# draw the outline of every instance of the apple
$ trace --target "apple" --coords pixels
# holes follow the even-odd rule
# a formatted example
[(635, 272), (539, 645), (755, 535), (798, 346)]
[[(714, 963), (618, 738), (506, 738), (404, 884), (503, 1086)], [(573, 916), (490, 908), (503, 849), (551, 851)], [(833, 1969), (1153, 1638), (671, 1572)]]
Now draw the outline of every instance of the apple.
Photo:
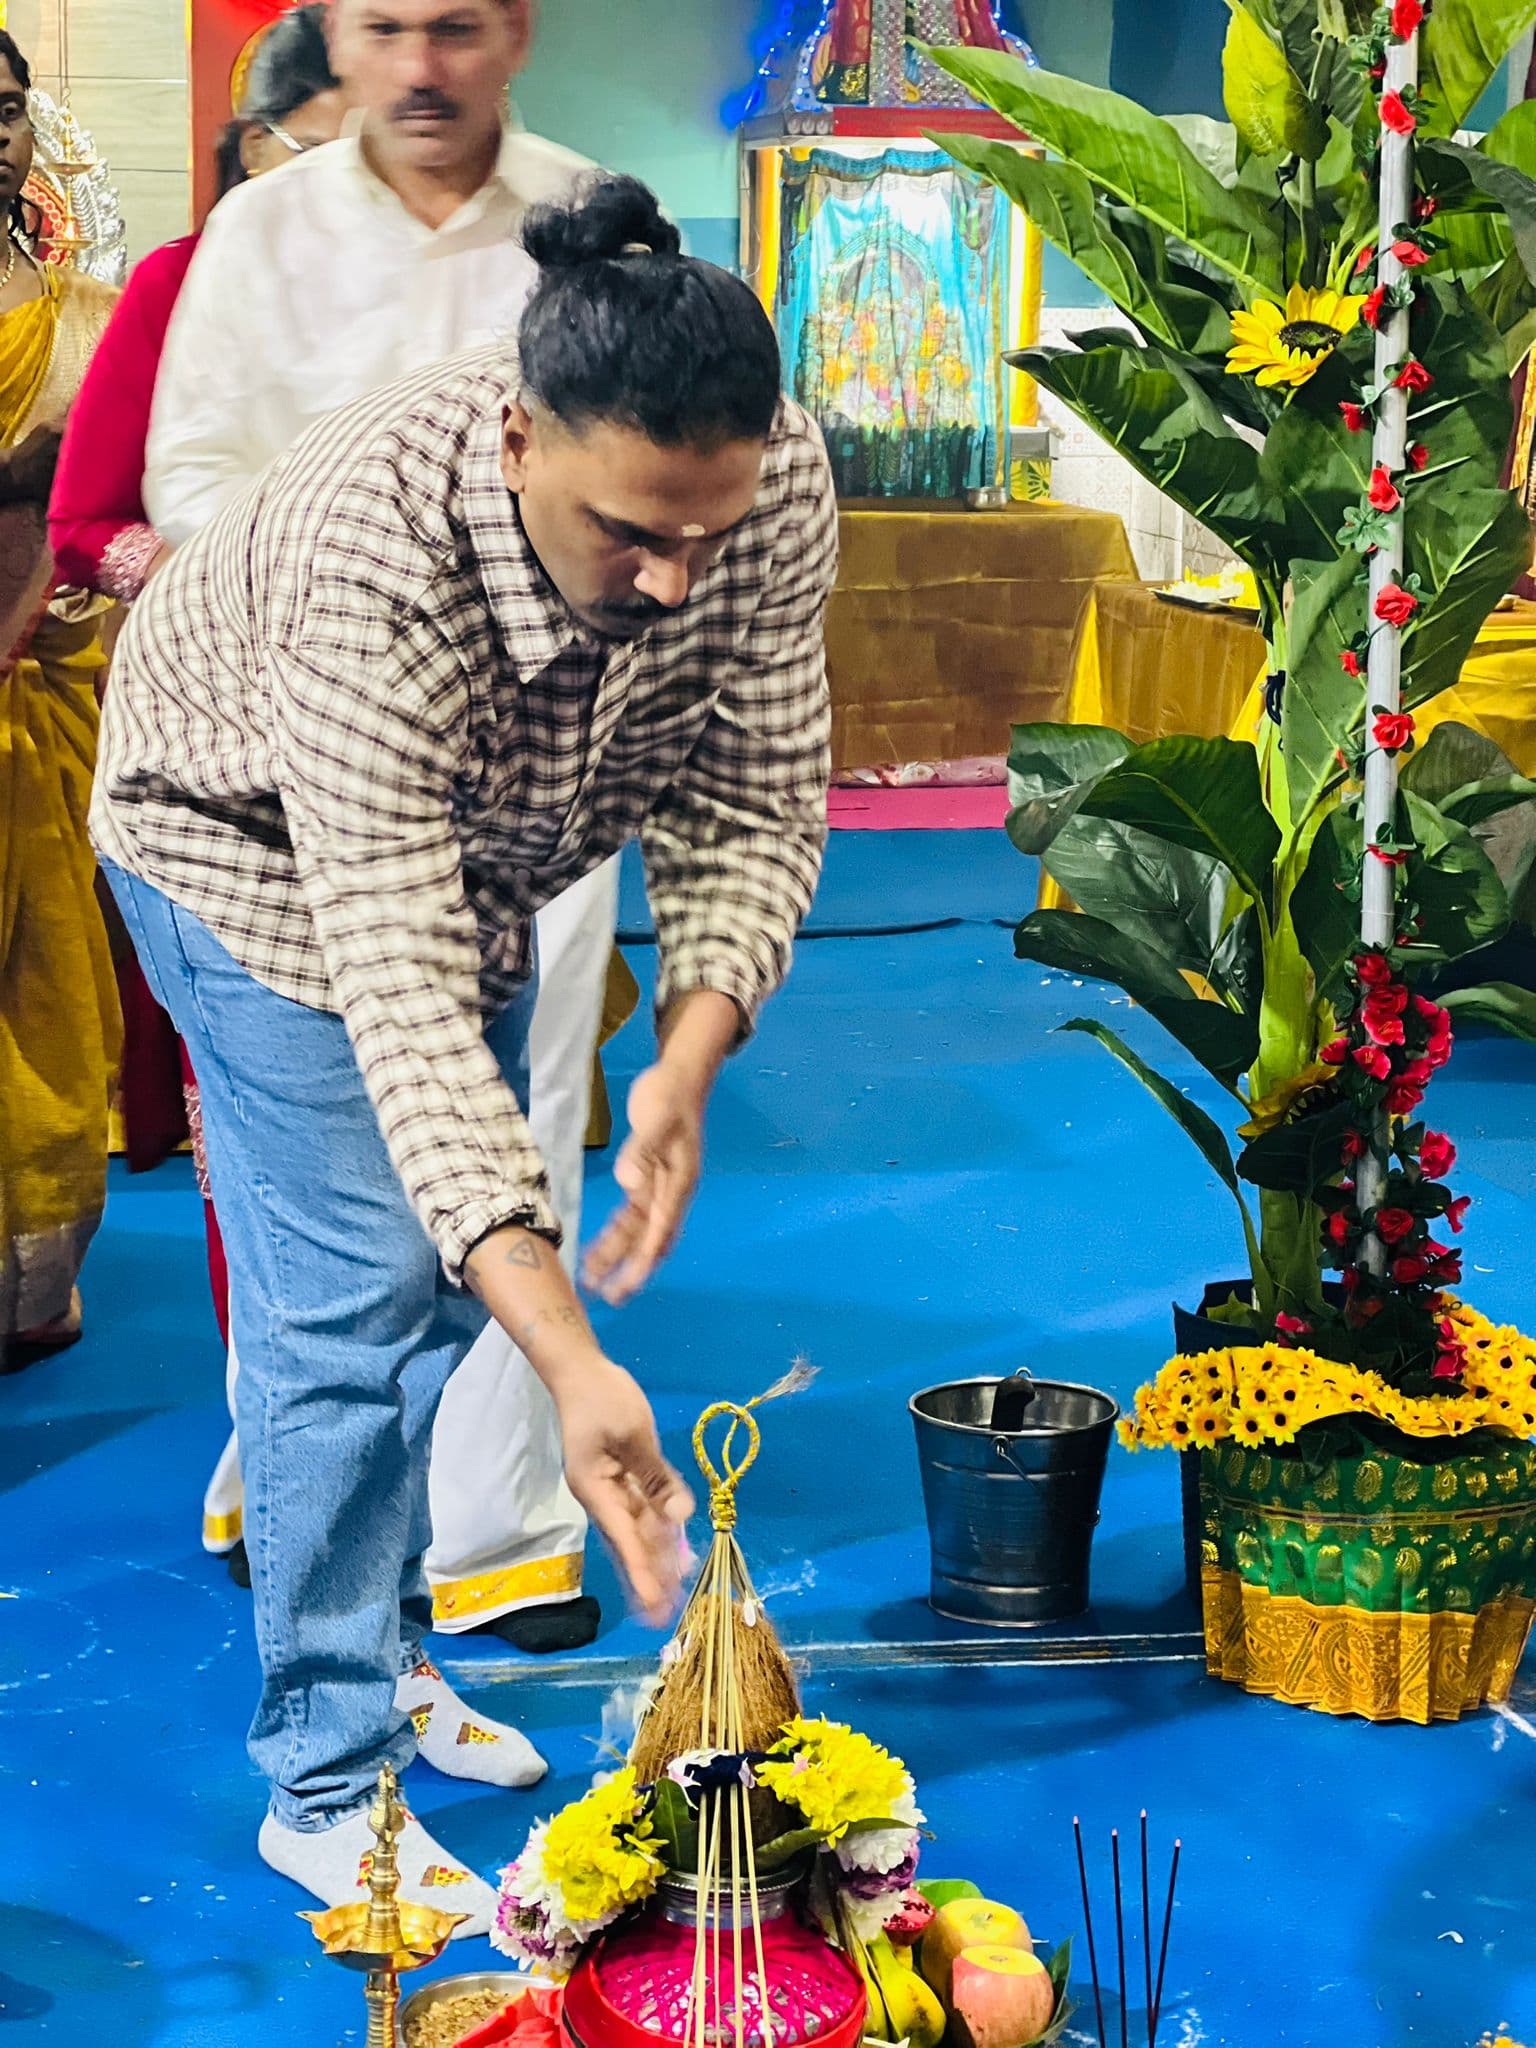
[(951, 2008), (963, 2048), (1028, 2048), (1046, 2029), (1056, 2008), (1057, 1992), (1046, 1966), (1028, 1949), (996, 1945), (967, 1948), (955, 1958), (952, 1970)]
[(981, 1898), (961, 1898), (941, 1908), (922, 1937), (919, 1966), (923, 1977), (949, 2007), (952, 1968), (956, 1957), (967, 1948), (992, 1947), (1032, 1951), (1031, 1934), (1022, 1916), (1009, 1906)]

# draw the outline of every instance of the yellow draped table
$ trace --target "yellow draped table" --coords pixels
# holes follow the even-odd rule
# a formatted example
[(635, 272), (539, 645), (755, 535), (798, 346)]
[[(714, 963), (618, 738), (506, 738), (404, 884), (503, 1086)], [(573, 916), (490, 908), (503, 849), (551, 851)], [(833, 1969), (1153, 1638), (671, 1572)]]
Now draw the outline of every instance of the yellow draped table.
[[(1178, 732), (1252, 739), (1259, 731), (1265, 670), (1264, 643), (1256, 628), (1232, 616), (1169, 605), (1153, 596), (1153, 586), (1112, 583), (1090, 594), (1077, 633), (1070, 697), (1062, 722), (1105, 725), (1123, 732), (1137, 744)], [(1421, 737), (1443, 722), (1456, 721), (1492, 739), (1522, 773), (1536, 776), (1536, 603), (1522, 601), (1488, 619), (1455, 685), (1416, 713)], [(1042, 874), (1039, 908), (1062, 908), (1068, 899)]]
[(838, 771), (895, 762), (950, 760), (1005, 753), (1011, 724), (1066, 716), (1080, 613), (1089, 594), (1132, 581), (1136, 569), (1119, 516), (1045, 501), (986, 512), (935, 506), (845, 507), (842, 516), (842, 565), (828, 613), (826, 641), (833, 712), (833, 755)]

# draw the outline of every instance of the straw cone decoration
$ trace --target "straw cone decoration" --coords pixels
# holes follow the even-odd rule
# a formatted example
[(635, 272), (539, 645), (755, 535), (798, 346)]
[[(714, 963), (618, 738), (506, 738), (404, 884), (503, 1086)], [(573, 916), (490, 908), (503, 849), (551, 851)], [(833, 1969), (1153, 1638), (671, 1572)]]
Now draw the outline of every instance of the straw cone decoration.
[[(751, 1409), (808, 1384), (810, 1371), (798, 1369), (745, 1407), (723, 1402), (707, 1409), (694, 1430), (694, 1453), (708, 1486), (714, 1541), (664, 1661), (660, 1686), (638, 1727), (630, 1759), (642, 1784), (659, 1782), (677, 1758), (699, 1751), (736, 1757), (768, 1749), (800, 1708), (791, 1666), (752, 1583), (736, 1534), (736, 1488), (759, 1454), (760, 1430)], [(773, 2048), (770, 1990), (767, 1981), (758, 1903), (753, 1804), (768, 1797), (735, 1782), (701, 1795), (698, 1881), (700, 1906), (688, 2038), (692, 2048), (726, 2042), (745, 2048), (743, 2009), (749, 1935), (763, 2022), (764, 2048)], [(705, 1441), (711, 1424), (729, 1418), (717, 1470)], [(724, 2012), (722, 1959), (730, 1951), (731, 2013)], [(732, 1461), (739, 1432), (744, 1432), (745, 1449)]]

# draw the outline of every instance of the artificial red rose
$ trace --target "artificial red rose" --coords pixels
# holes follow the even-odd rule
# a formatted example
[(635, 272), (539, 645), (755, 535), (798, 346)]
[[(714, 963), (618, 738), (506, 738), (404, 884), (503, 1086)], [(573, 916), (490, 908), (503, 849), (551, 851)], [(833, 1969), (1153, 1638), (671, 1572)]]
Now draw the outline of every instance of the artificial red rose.
[(1379, 1044), (1369, 1044), (1354, 1049), (1352, 1057), (1356, 1065), (1378, 1081), (1385, 1081), (1391, 1075), (1391, 1061), (1389, 1055)]
[(1410, 1235), (1416, 1227), (1416, 1220), (1412, 1212), (1400, 1206), (1388, 1206), (1378, 1210), (1375, 1222), (1375, 1233), (1385, 1245), (1395, 1245)]
[(1347, 400), (1340, 403), (1340, 410), (1348, 431), (1352, 433), (1359, 433), (1365, 430), (1368, 424), (1369, 418), (1366, 408), (1361, 404)]
[(1357, 977), (1361, 984), (1370, 988), (1383, 988), (1392, 984), (1393, 976), (1391, 965), (1380, 952), (1367, 952), (1355, 956), (1353, 962)]
[(1390, 19), (1391, 34), (1400, 41), (1409, 41), (1422, 24), (1425, 17), (1425, 8), (1422, 0), (1394, 0)]
[(1275, 1322), (1278, 1330), (1288, 1335), (1297, 1335), (1310, 1334), (1313, 1326), (1307, 1321), (1283, 1311), (1276, 1313)]
[(1328, 1216), (1325, 1227), (1325, 1233), (1329, 1241), (1336, 1247), (1343, 1247), (1347, 1242), (1351, 1233), (1350, 1221), (1344, 1212), (1340, 1211)]
[(1431, 372), (1417, 359), (1410, 358), (1403, 366), (1394, 380), (1396, 387), (1414, 394), (1421, 394), (1431, 390), (1435, 381)]
[(1375, 244), (1362, 248), (1355, 265), (1354, 274), (1356, 278), (1361, 276), (1369, 269), (1376, 259), (1377, 251)]
[(1453, 1379), (1462, 1377), (1465, 1366), (1465, 1348), (1459, 1345), (1449, 1346), (1439, 1348), (1433, 1370), (1433, 1376), (1438, 1379)]
[(1401, 495), (1384, 466), (1378, 465), (1371, 472), (1368, 490), (1368, 496), (1371, 506), (1380, 512), (1389, 513), (1396, 511), (1402, 503)]
[(1463, 1276), (1463, 1255), (1461, 1249), (1448, 1247), (1431, 1242), (1425, 1248), (1431, 1259), (1433, 1275), (1438, 1282), (1459, 1284)]
[(1415, 994), (1412, 998), (1412, 1006), (1420, 1016), (1431, 1021), (1447, 1015), (1441, 1006), (1421, 994)]
[(1375, 608), (1377, 618), (1390, 625), (1400, 628), (1408, 623), (1420, 607), (1419, 598), (1396, 582), (1390, 581), (1378, 593)]
[(1355, 1162), (1364, 1157), (1367, 1150), (1367, 1143), (1363, 1133), (1351, 1130), (1345, 1133), (1342, 1143), (1342, 1159), (1346, 1164)]
[(1412, 1114), (1423, 1100), (1424, 1087), (1404, 1075), (1392, 1080), (1387, 1090), (1385, 1101), (1389, 1113), (1396, 1116), (1404, 1116)]
[(1379, 713), (1373, 725), (1373, 737), (1377, 744), (1386, 750), (1395, 752), (1407, 746), (1414, 737), (1415, 721), (1411, 712)]
[(1462, 1234), (1465, 1216), (1472, 1203), (1471, 1196), (1461, 1196), (1452, 1201), (1446, 1213), (1446, 1221), (1453, 1234)]
[(1407, 460), (1410, 468), (1416, 473), (1421, 472), (1427, 467), (1429, 460), (1429, 450), (1424, 444), (1414, 443), (1407, 450)]
[(1456, 1147), (1445, 1133), (1426, 1131), (1420, 1150), (1420, 1163), (1429, 1179), (1442, 1180), (1454, 1169), (1457, 1158)]
[(1422, 267), (1430, 261), (1430, 254), (1417, 243), (1407, 239), (1399, 239), (1392, 244), (1392, 254), (1401, 266), (1407, 269)]
[(1400, 93), (1394, 90), (1383, 94), (1380, 107), (1382, 125), (1397, 136), (1411, 136), (1418, 126), (1415, 116), (1409, 111)]
[(1367, 851), (1382, 864), (1393, 867), (1403, 866), (1409, 860), (1411, 849), (1390, 850), (1371, 843)]
[(1409, 1000), (1408, 990), (1403, 984), (1389, 982), (1369, 987), (1365, 1000), (1365, 1008), (1381, 1016), (1403, 1016), (1407, 1009)]
[(1407, 1042), (1404, 1021), (1398, 1013), (1389, 1009), (1373, 1009), (1369, 1002), (1362, 1011), (1362, 1022), (1373, 1044), (1379, 1047), (1401, 1046)]
[(1441, 1032), (1432, 1032), (1423, 1057), (1423, 1065), (1427, 1076), (1445, 1066), (1451, 1058), (1454, 1040), (1448, 1028)]
[(1386, 298), (1386, 288), (1378, 285), (1365, 299), (1361, 308), (1361, 318), (1373, 330), (1378, 329), (1382, 312)]
[(1363, 666), (1358, 656), (1353, 649), (1346, 649), (1341, 652), (1340, 659), (1343, 672), (1349, 677), (1359, 679), (1363, 673)]
[(1331, 1066), (1341, 1066), (1348, 1056), (1349, 1044), (1347, 1037), (1340, 1035), (1319, 1051), (1319, 1062)]
[(1409, 1286), (1420, 1284), (1427, 1276), (1429, 1269), (1428, 1261), (1418, 1253), (1404, 1254), (1393, 1261), (1390, 1269), (1392, 1280), (1400, 1285)]
[(1439, 209), (1439, 201), (1434, 195), (1420, 194), (1415, 198), (1412, 211), (1414, 220), (1421, 222), (1427, 222), (1435, 217)]

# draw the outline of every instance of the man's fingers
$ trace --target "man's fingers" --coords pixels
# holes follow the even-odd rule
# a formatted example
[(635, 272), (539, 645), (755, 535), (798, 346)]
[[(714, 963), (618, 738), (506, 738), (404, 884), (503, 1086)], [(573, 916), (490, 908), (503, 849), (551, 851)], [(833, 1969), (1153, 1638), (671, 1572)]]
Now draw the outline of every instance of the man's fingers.
[(677, 1524), (655, 1507), (628, 1475), (615, 1475), (597, 1482), (586, 1503), (593, 1519), (613, 1552), (638, 1608), (653, 1626), (664, 1626), (676, 1610), (681, 1589), (681, 1557), (677, 1537)]

